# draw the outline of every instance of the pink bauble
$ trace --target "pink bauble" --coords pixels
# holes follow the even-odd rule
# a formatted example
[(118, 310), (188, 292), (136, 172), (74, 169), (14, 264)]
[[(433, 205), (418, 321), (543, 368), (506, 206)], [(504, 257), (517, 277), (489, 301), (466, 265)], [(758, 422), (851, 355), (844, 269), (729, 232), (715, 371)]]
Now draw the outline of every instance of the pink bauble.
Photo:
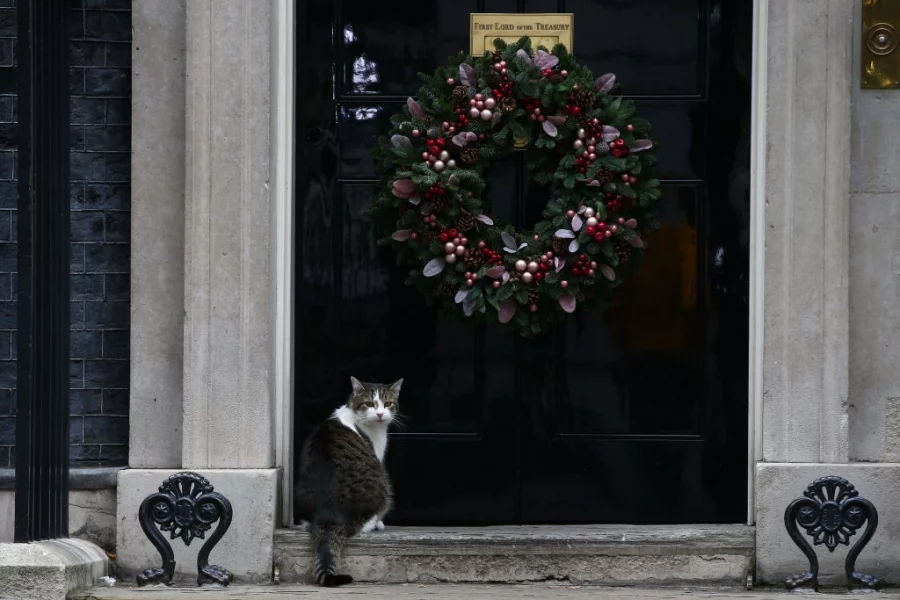
[(532, 273), (528, 272), (524, 272), (521, 277), (523, 282), (526, 283), (530, 283), (533, 281), (534, 277)]
[(420, 130), (416, 129), (415, 128), (412, 132), (413, 137), (419, 137), (421, 134)]
[(493, 109), (496, 105), (496, 101), (494, 98), (490, 97), (484, 100), (484, 106), (489, 109)]
[(454, 85), (455, 83), (455, 82), (454, 78), (448, 78), (446, 82), (448, 86), (449, 85)]
[(515, 267), (518, 272), (523, 272), (525, 271), (527, 267), (527, 263), (523, 260), (516, 260)]
[(445, 256), (445, 261), (449, 264), (453, 264), (456, 262), (457, 258), (455, 254), (449, 254)]
[(473, 106), (474, 107), (470, 108), (469, 114), (471, 118), (478, 118), (480, 114), (480, 110)]
[(485, 109), (480, 112), (480, 118), (483, 120), (488, 121), (492, 118), (493, 114), (490, 110)]
[(567, 289), (568, 285), (568, 283), (566, 280), (562, 280), (560, 283), (560, 287), (564, 288), (562, 289)]
[(536, 312), (538, 310), (538, 306), (536, 304), (532, 304), (530, 307), (530, 311), (532, 312)]
[(494, 289), (499, 289), (501, 285), (501, 282), (499, 281), (494, 281), (493, 284), (492, 283)]
[(453, 242), (447, 242), (445, 243), (444, 248), (445, 253), (449, 254), (453, 252), (455, 252), (456, 246)]
[(460, 256), (464, 255), (465, 251), (465, 247), (464, 247), (460, 245), (456, 247), (455, 252), (456, 255)]

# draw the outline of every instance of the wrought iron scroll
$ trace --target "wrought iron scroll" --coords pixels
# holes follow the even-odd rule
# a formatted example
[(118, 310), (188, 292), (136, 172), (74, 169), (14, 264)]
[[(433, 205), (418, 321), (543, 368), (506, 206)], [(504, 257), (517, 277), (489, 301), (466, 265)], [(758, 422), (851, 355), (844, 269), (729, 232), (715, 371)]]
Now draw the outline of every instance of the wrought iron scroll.
[[(859, 496), (859, 492), (845, 479), (835, 476), (828, 476), (816, 480), (808, 486), (803, 495), (789, 504), (784, 515), (785, 526), (791, 538), (809, 560), (809, 570), (795, 575), (786, 580), (786, 586), (790, 589), (806, 586), (818, 590), (819, 565), (814, 546), (823, 545), (832, 553), (839, 544), (849, 546), (851, 539), (864, 524), (864, 531), (849, 551), (845, 561), (845, 572), (848, 588), (856, 584), (869, 588), (875, 588), (880, 584), (879, 580), (868, 574), (856, 571), (855, 564), (860, 553), (874, 535), (878, 524), (878, 515), (875, 506), (868, 500)], [(807, 535), (813, 538), (813, 546), (808, 542), (800, 531), (801, 526)]]
[(208, 564), (209, 555), (212, 549), (222, 538), (231, 524), (233, 513), (229, 500), (216, 491), (207, 479), (194, 472), (182, 472), (171, 476), (159, 487), (159, 491), (145, 498), (140, 507), (139, 516), (141, 527), (162, 558), (162, 566), (144, 570), (136, 576), (139, 587), (158, 582), (171, 586), (176, 563), (171, 545), (162, 532), (169, 531), (169, 539), (180, 538), (188, 547), (195, 538), (204, 539), (208, 530), (217, 522), (216, 528), (201, 548), (197, 558), (198, 584), (215, 583), (227, 586), (233, 579), (232, 573), (222, 567)]

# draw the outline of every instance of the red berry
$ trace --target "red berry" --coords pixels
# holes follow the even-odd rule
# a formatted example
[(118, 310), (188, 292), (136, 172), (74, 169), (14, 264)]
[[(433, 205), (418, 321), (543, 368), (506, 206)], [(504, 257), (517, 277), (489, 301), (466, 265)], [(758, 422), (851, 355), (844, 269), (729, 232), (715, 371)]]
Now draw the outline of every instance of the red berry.
[(541, 263), (539, 266), (539, 270), (542, 272), (546, 272), (548, 269), (547, 264), (545, 263)]
[(447, 233), (442, 233), (441, 232), (440, 237), (441, 242), (446, 243), (449, 239), (449, 237)]
[(602, 233), (598, 232), (594, 234), (594, 239), (599, 242), (600, 241), (602, 241), (605, 237), (606, 236)]
[(595, 233), (595, 228), (592, 226), (588, 226), (586, 229), (586, 233), (591, 236)]
[(582, 111), (580, 107), (576, 106), (572, 108), (572, 114), (577, 117), (580, 116), (580, 115)]
[(536, 281), (540, 281), (543, 279), (544, 275), (542, 272), (539, 272), (534, 274), (534, 278)]
[(573, 275), (578, 276), (580, 276), (581, 272), (581, 270), (577, 267), (576, 267), (572, 269), (572, 271)]

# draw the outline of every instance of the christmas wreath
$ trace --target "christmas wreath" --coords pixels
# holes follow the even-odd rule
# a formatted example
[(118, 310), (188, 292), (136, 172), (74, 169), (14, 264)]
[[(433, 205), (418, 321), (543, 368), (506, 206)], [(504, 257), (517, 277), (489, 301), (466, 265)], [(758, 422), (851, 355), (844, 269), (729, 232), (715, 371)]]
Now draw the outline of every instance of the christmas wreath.
[[(403, 109), (392, 117), (390, 134), (379, 139), (375, 154), (384, 175), (368, 212), (386, 234), (381, 243), (394, 246), (400, 263), (412, 266), (408, 283), (467, 317), (484, 316), (530, 336), (545, 331), (550, 324), (579, 307), (606, 308), (613, 290), (634, 267), (646, 246), (644, 233), (656, 227), (653, 206), (660, 197), (659, 181), (651, 177), (648, 170), (655, 162), (649, 122), (635, 117), (633, 102), (614, 95), (616, 80), (611, 73), (595, 79), (589, 69), (578, 64), (562, 45), (534, 52), (527, 36), (514, 44), (495, 41), (496, 50), (475, 58), (461, 53), (431, 75), (419, 74), (424, 82), (417, 99), (409, 98)], [(552, 196), (533, 232), (497, 225), (490, 215), (485, 175), (491, 164), (523, 149), (536, 182), (552, 185)]]

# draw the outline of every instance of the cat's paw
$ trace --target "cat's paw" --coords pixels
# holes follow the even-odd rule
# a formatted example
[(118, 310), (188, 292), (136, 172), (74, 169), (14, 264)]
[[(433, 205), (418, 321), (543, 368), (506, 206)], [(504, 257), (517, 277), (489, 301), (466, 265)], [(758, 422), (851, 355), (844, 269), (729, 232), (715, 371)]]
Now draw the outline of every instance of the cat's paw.
[(385, 529), (385, 525), (383, 521), (380, 519), (376, 519), (375, 525), (375, 529), (379, 531), (383, 531)]
[(373, 517), (367, 521), (363, 526), (360, 531), (361, 534), (369, 533), (376, 529), (378, 520), (377, 517)]

